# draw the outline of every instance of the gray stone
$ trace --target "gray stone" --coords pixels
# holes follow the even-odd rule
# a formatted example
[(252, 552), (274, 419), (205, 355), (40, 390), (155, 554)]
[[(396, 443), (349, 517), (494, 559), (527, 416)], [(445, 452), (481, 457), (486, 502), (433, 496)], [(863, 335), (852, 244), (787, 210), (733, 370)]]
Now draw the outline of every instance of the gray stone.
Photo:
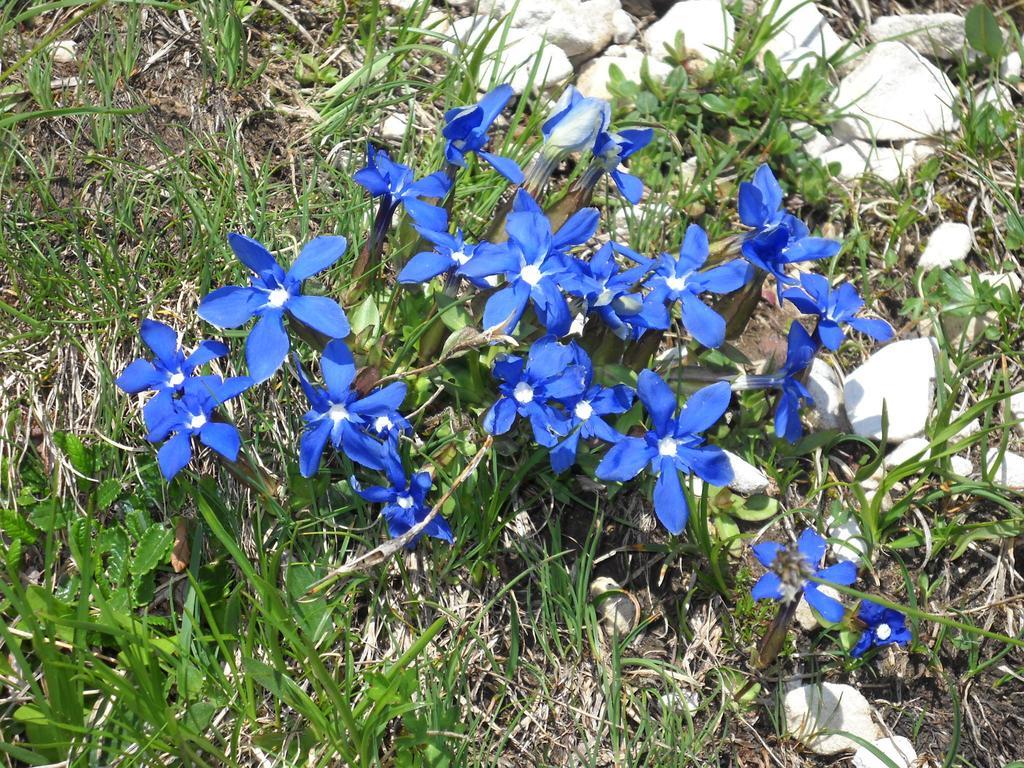
[(842, 180), (853, 180), (871, 173), (888, 182), (896, 181), (912, 170), (924, 159), (935, 151), (932, 147), (916, 142), (906, 142), (899, 147), (875, 146), (869, 141), (858, 139), (845, 141), (817, 134), (805, 146), (806, 152), (828, 166), (838, 164), (836, 177)]
[(954, 129), (956, 122), (951, 106), (958, 97), (956, 89), (942, 71), (903, 43), (885, 42), (876, 45), (840, 83), (833, 97), (834, 103), (847, 114), (834, 124), (834, 134), (840, 139), (861, 139), (883, 141), (902, 141), (918, 138)]
[(874, 741), (881, 738), (882, 734), (872, 718), (872, 708), (862, 694), (851, 686), (831, 683), (823, 683), (819, 685), (803, 685), (788, 692), (784, 699), (784, 708), (788, 732), (816, 754), (823, 755), (833, 755), (849, 750), (855, 750), (861, 745), (843, 733), (848, 733), (866, 741)]
[(768, 490), (772, 483), (771, 479), (759, 469), (732, 452), (725, 451), (732, 471), (733, 477), (729, 484), (729, 488), (743, 495), (761, 494)]
[(962, 456), (955, 455), (950, 457), (950, 466), (952, 471), (958, 475), (965, 477), (973, 476), (975, 468), (973, 463), (969, 458)]
[(406, 134), (408, 127), (408, 123), (406, 118), (397, 114), (392, 114), (386, 118), (382, 126), (381, 135), (386, 141), (392, 142), (397, 144), (402, 142)]
[(999, 458), (999, 448), (991, 448), (986, 455), (986, 464), (992, 472), (993, 481), (1012, 489), (1024, 488), (1024, 457), (1007, 450), (1002, 456), (1002, 460), (997, 462)]
[(843, 406), (843, 385), (840, 377), (830, 365), (819, 357), (815, 357), (811, 364), (806, 383), (807, 388), (814, 402), (813, 411), (808, 414), (808, 419), (815, 428), (822, 431), (835, 429), (845, 430), (849, 427)]
[(959, 60), (966, 42), (964, 18), (955, 13), (926, 13), (878, 17), (867, 30), (869, 37), (876, 42), (896, 39), (924, 55), (950, 61)]
[(1005, 79), (1016, 79), (1021, 77), (1022, 71), (1022, 57), (1019, 51), (1014, 50), (1005, 55), (1000, 63), (1000, 76)]
[(917, 264), (924, 269), (944, 268), (965, 260), (972, 247), (972, 233), (967, 224), (955, 222), (944, 222), (934, 229)]
[(644, 40), (650, 55), (667, 60), (671, 58), (665, 47), (674, 49), (677, 34), (682, 33), (684, 46), (688, 52), (696, 54), (708, 62), (714, 62), (720, 55), (720, 51), (731, 48), (736, 24), (720, 0), (683, 0), (678, 2), (659, 20), (650, 26), (644, 33)]
[(542, 36), (565, 52), (568, 56), (587, 59), (597, 54), (610, 44), (613, 38), (615, 14), (622, 10), (620, 0), (481, 0), (478, 9), (478, 13), (486, 13), (497, 19), (508, 16), (514, 28), (525, 29)]
[(853, 768), (909, 768), (917, 762), (917, 754), (912, 744), (907, 738), (900, 736), (885, 738), (874, 741), (872, 747), (885, 756), (884, 760), (876, 755), (875, 752), (864, 747), (860, 747), (853, 756), (852, 761)]
[(855, 433), (863, 437), (880, 439), (882, 430), (882, 410), (885, 403), (888, 420), (888, 439), (892, 442), (900, 443), (923, 434), (931, 410), (936, 376), (934, 351), (936, 343), (928, 337), (894, 342), (881, 348), (847, 377), (844, 387), (844, 399), (846, 414)]
[(1008, 401), (1008, 405), (1012, 419), (1019, 422), (1016, 426), (1017, 430), (1024, 432), (1024, 392), (1012, 395)]
[(51, 45), (51, 49), (54, 63), (59, 64), (67, 64), (72, 63), (76, 60), (77, 54), (77, 41), (69, 39), (55, 42)]
[(613, 34), (612, 38), (615, 44), (624, 44), (634, 39), (637, 34), (637, 27), (632, 17), (624, 10), (620, 8), (612, 14), (612, 30)]
[(920, 461), (926, 460), (930, 455), (930, 440), (919, 437), (906, 440), (884, 457), (883, 464), (886, 469), (895, 468), (911, 460)]
[[(780, 0), (773, 16), (773, 22), (780, 25), (778, 32), (766, 43), (765, 50), (773, 53), (782, 63), (800, 61), (805, 62), (799, 71), (789, 73), (798, 77), (803, 67), (814, 64), (818, 57), (831, 58), (847, 43), (831, 27), (812, 0)], [(772, 8), (773, 3), (767, 1), (762, 7), (766, 11)]]

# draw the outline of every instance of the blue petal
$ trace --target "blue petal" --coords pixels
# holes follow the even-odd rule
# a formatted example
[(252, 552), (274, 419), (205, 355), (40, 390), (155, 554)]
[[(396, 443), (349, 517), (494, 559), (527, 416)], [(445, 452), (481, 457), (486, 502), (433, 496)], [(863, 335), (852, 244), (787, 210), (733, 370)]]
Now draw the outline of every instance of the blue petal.
[(481, 243), (475, 250), (472, 259), (460, 268), (460, 273), (472, 279), (477, 279), (493, 275), (512, 273), (518, 273), (520, 266), (519, 253), (510, 249), (506, 244)]
[(782, 255), (784, 263), (793, 263), (810, 260), (815, 260), (834, 257), (841, 248), (841, 242), (822, 238), (810, 237), (805, 237), (785, 249)]
[(201, 301), (197, 310), (200, 317), (214, 325), (224, 328), (234, 328), (243, 324), (253, 316), (261, 304), (261, 296), (266, 295), (251, 288), (236, 286), (227, 286), (215, 290), (204, 297)]
[(254, 382), (250, 377), (241, 376), (239, 377), (230, 377), (222, 382), (216, 383), (212, 390), (212, 395), (214, 404), (219, 405), (237, 396), (252, 386)]
[(597, 228), (600, 217), (599, 211), (595, 208), (583, 208), (572, 215), (559, 229), (552, 239), (552, 247), (559, 250), (564, 250), (570, 247), (584, 243), (591, 238)]
[(229, 233), (228, 238), (228, 243), (237, 258), (254, 273), (259, 274), (269, 271), (279, 276), (284, 273), (274, 257), (260, 242), (239, 233)]
[(332, 265), (340, 259), (347, 247), (347, 239), (342, 236), (319, 236), (308, 242), (302, 249), (298, 257), (292, 265), (287, 274), (288, 278), (300, 282)]
[(385, 448), (381, 443), (356, 429), (351, 424), (347, 424), (342, 434), (344, 454), (353, 461), (373, 470), (381, 470), (385, 468), (384, 458)]
[(370, 167), (366, 167), (353, 174), (353, 180), (368, 191), (372, 197), (379, 197), (389, 192), (389, 185), (382, 175), (374, 168)]
[(225, 356), (230, 353), (227, 346), (221, 342), (212, 340), (203, 340), (198, 344), (196, 349), (188, 356), (183, 366), (183, 370), (190, 372), (197, 368), (214, 359)]
[(639, 397), (650, 416), (655, 433), (660, 437), (670, 434), (673, 426), (671, 420), (677, 406), (676, 396), (659, 375), (653, 371), (646, 369), (639, 373), (637, 391)]
[(536, 214), (542, 216), (544, 215), (543, 210), (529, 193), (524, 189), (519, 189), (516, 194), (513, 200), (513, 210), (516, 212), (524, 212)]
[(305, 325), (333, 339), (341, 339), (348, 335), (350, 331), (349, 321), (339, 304), (334, 300), (325, 296), (316, 296), (298, 295), (290, 298), (286, 305), (287, 311), (294, 317)]
[(815, 584), (806, 584), (804, 591), (804, 597), (810, 606), (817, 610), (824, 620), (830, 623), (837, 623), (843, 620), (845, 613), (845, 608), (839, 601), (821, 592)]
[(414, 255), (397, 276), (398, 282), (405, 284), (414, 284), (423, 283), (453, 267), (454, 263), (450, 256), (443, 255), (435, 251), (425, 251)]
[(492, 406), (484, 417), (483, 426), (487, 433), (495, 436), (505, 434), (512, 426), (518, 413), (515, 401), (507, 397), (500, 397)]
[(279, 311), (269, 311), (261, 316), (248, 335), (245, 348), (247, 365), (250, 374), (257, 384), (270, 378), (281, 366), (289, 350), (289, 339), (283, 325), (283, 313)]
[(845, 339), (845, 334), (843, 330), (837, 323), (824, 319), (818, 321), (817, 330), (818, 335), (825, 347), (831, 350), (835, 351), (839, 349)]
[(759, 228), (764, 225), (768, 216), (761, 193), (754, 185), (748, 182), (742, 182), (739, 187), (738, 200), (738, 210), (742, 223), (749, 227)]
[(719, 421), (730, 403), (732, 394), (729, 383), (723, 381), (703, 387), (689, 397), (686, 403), (680, 411), (675, 428), (676, 434), (697, 434), (703, 432)]
[(774, 418), (774, 425), (776, 437), (795, 443), (802, 433), (802, 426), (800, 422), (799, 407), (799, 401), (788, 391), (783, 391), (779, 396)]
[(232, 462), (236, 461), (241, 443), (241, 438), (236, 428), (231, 424), (220, 422), (208, 422), (201, 429), (199, 435), (201, 442)]
[(624, 482), (630, 480), (638, 474), (647, 466), (657, 453), (655, 449), (649, 446), (643, 438), (633, 437), (626, 437), (619, 442), (612, 446), (599, 464), (595, 471), (595, 476), (600, 480)]
[(529, 300), (530, 294), (530, 288), (525, 282), (517, 280), (507, 287), (492, 294), (488, 299), (484, 308), (483, 324), (486, 331), (502, 326), (505, 334), (512, 334), (518, 325)]
[(750, 264), (744, 260), (735, 260), (697, 274), (694, 283), (700, 286), (700, 290), (720, 294), (735, 291), (749, 283), (753, 277), (754, 271)]
[(867, 624), (873, 627), (882, 621), (887, 609), (883, 606), (869, 600), (863, 600), (860, 604), (858, 612), (858, 617)]
[(838, 584), (844, 586), (848, 586), (856, 581), (857, 577), (857, 566), (853, 563), (846, 560), (823, 569), (817, 573), (817, 577), (832, 584)]
[(801, 534), (798, 540), (797, 544), (799, 552), (816, 568), (821, 561), (825, 553), (827, 543), (823, 537), (811, 528), (807, 528)]
[(317, 473), (321, 460), (322, 454), (331, 431), (332, 423), (328, 418), (315, 423), (311, 429), (307, 429), (300, 438), (300, 472), (303, 477), (312, 477)]
[(779, 552), (785, 548), (779, 543), (772, 541), (767, 541), (752, 546), (753, 553), (761, 565), (769, 569), (774, 562)]
[(170, 327), (158, 321), (146, 317), (142, 322), (140, 330), (140, 335), (142, 339), (167, 369), (175, 369), (179, 361), (180, 354), (178, 333)]
[(405, 189), (405, 194), (411, 194), (418, 197), (441, 198), (447, 194), (451, 186), (451, 180), (444, 171), (438, 171), (419, 180), (410, 185)]
[(706, 233), (699, 225), (691, 224), (686, 229), (683, 242), (680, 249), (678, 263), (680, 268), (675, 273), (683, 273), (698, 269), (706, 262), (709, 252), (709, 241)]
[(783, 195), (781, 187), (778, 183), (770, 167), (766, 164), (762, 164), (754, 174), (753, 183), (761, 193), (764, 204), (770, 212), (776, 211), (781, 207)]
[(551, 248), (552, 239), (549, 221), (545, 215), (529, 212), (513, 212), (507, 216), (505, 228), (510, 240), (514, 241), (521, 248), (529, 263), (539, 262), (547, 255)]
[(361, 498), (372, 503), (376, 503), (385, 504), (394, 502), (398, 495), (395, 488), (391, 487), (377, 486), (372, 486), (364, 488), (359, 484), (354, 475), (350, 479), (350, 484), (352, 487)]
[(788, 300), (802, 313), (808, 315), (821, 315), (826, 309), (804, 292), (804, 290), (799, 288), (790, 288), (782, 292), (782, 297)]
[(655, 511), (658, 518), (668, 531), (674, 535), (681, 533), (685, 528), (689, 513), (686, 498), (681, 486), (678, 472), (671, 458), (665, 456), (661, 462), (661, 469), (654, 490), (653, 498)]
[(321, 357), (321, 371), (329, 394), (333, 400), (337, 402), (344, 401), (349, 391), (356, 374), (356, 368), (352, 354), (346, 344), (340, 340), (333, 340), (326, 345)]
[(644, 188), (643, 182), (636, 176), (620, 171), (616, 170), (611, 173), (612, 178), (619, 191), (626, 200), (633, 205), (639, 202), (642, 197)]
[(407, 386), (405, 382), (393, 382), (352, 403), (348, 408), (351, 413), (362, 415), (377, 415), (398, 410), (407, 395)]
[(553, 448), (550, 453), (550, 462), (553, 470), (556, 474), (560, 474), (572, 466), (575, 462), (580, 438), (580, 433), (578, 429), (569, 434), (565, 439)]
[(444, 208), (424, 202), (415, 198), (409, 197), (403, 200), (406, 211), (416, 225), (427, 229), (439, 231), (447, 229), (448, 225), (448, 217)]
[(137, 359), (130, 363), (115, 382), (118, 387), (127, 393), (134, 394), (147, 390), (162, 382), (163, 376), (154, 366), (151, 362), (143, 359)]
[(850, 654), (853, 658), (858, 658), (864, 654), (872, 646), (874, 635), (872, 631), (864, 631), (861, 635), (853, 649), (851, 649)]
[(780, 577), (775, 573), (769, 571), (761, 576), (752, 589), (751, 593), (754, 600), (769, 599), (782, 599), (781, 582)]
[(708, 306), (696, 296), (688, 291), (684, 291), (681, 296), (682, 314), (683, 325), (695, 340), (706, 347), (714, 349), (719, 347), (725, 341), (726, 325), (725, 319)]
[(708, 446), (701, 448), (687, 448), (680, 446), (677, 454), (682, 463), (694, 474), (706, 482), (716, 486), (723, 487), (729, 484), (733, 478), (733, 472), (727, 456), (723, 450), (715, 446)]
[(165, 442), (158, 452), (158, 461), (162, 475), (169, 481), (190, 462), (192, 454), (191, 443), (188, 433), (179, 432)]
[(854, 329), (878, 341), (883, 342), (888, 341), (894, 337), (894, 331), (890, 324), (883, 320), (872, 318), (851, 318), (848, 323)]
[(548, 333), (561, 337), (567, 333), (572, 324), (572, 316), (566, 300), (556, 281), (550, 278), (543, 278), (534, 288), (531, 292), (534, 302), (534, 307), (537, 314)]
[(476, 153), (492, 166), (498, 173), (509, 181), (514, 184), (521, 184), (525, 178), (523, 172), (514, 160), (480, 150)]

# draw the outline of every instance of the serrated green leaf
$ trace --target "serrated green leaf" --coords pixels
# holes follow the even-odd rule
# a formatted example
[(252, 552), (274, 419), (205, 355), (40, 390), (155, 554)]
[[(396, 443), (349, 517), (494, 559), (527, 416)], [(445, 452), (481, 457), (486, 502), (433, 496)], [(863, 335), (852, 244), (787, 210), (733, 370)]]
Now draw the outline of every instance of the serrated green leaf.
[(92, 452), (77, 435), (70, 433), (61, 433), (61, 438), (56, 441), (63, 450), (74, 469), (83, 475), (90, 477), (93, 473), (93, 457)]
[(122, 484), (120, 479), (116, 478), (109, 478), (101, 483), (96, 491), (96, 500), (97, 508), (101, 510), (105, 510), (109, 508), (118, 497), (122, 489)]
[(138, 577), (149, 573), (157, 568), (168, 556), (173, 543), (174, 535), (173, 531), (160, 525), (153, 525), (147, 529), (137, 544), (129, 566), (132, 575)]
[(20, 513), (13, 509), (0, 509), (0, 532), (4, 533), (9, 539), (20, 541), (27, 543), (33, 543), (36, 539), (36, 533), (34, 527), (25, 520)]
[(28, 523), (43, 532), (47, 533), (64, 528), (67, 522), (67, 517), (60, 504), (56, 499), (47, 499), (34, 506), (28, 516)]
[(965, 31), (968, 42), (976, 51), (984, 54), (993, 61), (997, 61), (1001, 56), (1004, 42), (1002, 33), (994, 13), (985, 3), (979, 3), (972, 7), (965, 18)]
[(120, 526), (104, 529), (99, 536), (98, 547), (100, 553), (107, 555), (106, 572), (112, 584), (123, 584), (128, 574), (129, 556), (129, 543), (127, 535)]

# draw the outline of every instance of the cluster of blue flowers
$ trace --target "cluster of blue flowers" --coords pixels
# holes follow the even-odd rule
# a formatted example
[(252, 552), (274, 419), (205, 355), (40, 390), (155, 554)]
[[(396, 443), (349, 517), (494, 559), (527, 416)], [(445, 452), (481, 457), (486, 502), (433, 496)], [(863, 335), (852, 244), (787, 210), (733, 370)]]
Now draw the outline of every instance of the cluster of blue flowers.
[[(812, 399), (802, 380), (820, 348), (839, 349), (848, 327), (880, 341), (892, 337), (892, 329), (883, 321), (859, 316), (864, 305), (855, 288), (811, 273), (790, 277), (788, 265), (833, 257), (841, 244), (811, 235), (806, 225), (784, 209), (784, 191), (766, 165), (739, 188), (738, 213), (746, 229), (712, 263), (708, 233), (691, 223), (677, 251), (648, 256), (607, 238), (596, 239), (601, 214), (589, 204), (599, 181), (605, 177), (628, 205), (640, 201), (644, 184), (622, 164), (652, 141), (652, 129), (612, 130), (610, 104), (567, 88), (542, 126), (542, 145), (526, 168), (489, 150), (491, 128), (514, 94), (501, 85), (475, 104), (448, 110), (443, 127), (445, 168), (422, 177), (381, 149), (368, 145), (367, 163), (353, 178), (379, 203), (352, 279), (379, 262), (396, 214), (402, 209), (420, 236), (421, 247), (397, 274), (398, 283), (416, 286), (442, 277), (444, 292), (485, 292), (480, 326), (491, 336), (533, 338), (525, 354), (495, 355), (492, 365), (499, 395), (483, 416), (483, 426), (492, 436), (508, 434), (519, 420), (527, 422), (535, 442), (549, 450), (552, 469), (560, 473), (576, 464), (581, 444), (603, 453), (593, 472), (599, 481), (625, 483), (643, 474), (653, 478), (653, 510), (672, 535), (684, 531), (690, 511), (684, 476), (722, 487), (732, 480), (729, 456), (707, 438), (729, 409), (733, 391), (753, 388), (777, 390), (776, 436), (795, 442), (802, 434), (800, 407)], [(344, 340), (351, 330), (345, 311), (334, 298), (304, 293), (304, 281), (337, 263), (348, 247), (344, 236), (319, 236), (305, 245), (287, 271), (262, 244), (241, 234), (229, 235), (230, 248), (250, 273), (249, 285), (218, 287), (199, 302), (198, 315), (218, 328), (238, 328), (254, 320), (244, 345), (248, 376), (228, 378), (198, 372), (205, 365), (229, 353), (223, 342), (203, 341), (188, 355), (171, 327), (145, 319), (140, 334), (155, 357), (132, 362), (116, 382), (128, 393), (154, 392), (142, 412), (163, 473), (170, 480), (191, 461), (194, 437), (231, 462), (239, 458), (241, 435), (216, 409), (248, 388), (271, 379), (287, 359), (293, 335), (320, 349), (318, 385), (294, 354), (295, 372), (309, 405), (298, 449), (299, 472), (309, 478), (319, 472), (327, 445), (363, 471), (382, 473), (386, 483), (366, 486), (353, 474), (350, 485), (361, 498), (380, 505), (393, 537), (427, 519), (431, 474), (406, 471), (403, 451), (414, 431), (401, 410), (407, 387), (401, 380), (371, 389), (358, 382), (356, 361)], [(789, 301), (815, 324), (810, 332), (798, 321), (790, 327), (785, 363), (773, 373), (724, 378), (691, 394), (682, 404), (675, 388), (650, 367), (639, 371), (634, 388), (621, 380), (620, 369), (594, 364), (590, 355), (603, 328), (624, 348), (650, 334), (682, 330), (704, 349), (724, 345), (728, 321), (709, 303), (710, 297), (754, 289), (769, 275), (775, 278), (779, 301)], [(857, 570), (845, 562), (821, 570), (824, 540), (808, 530), (794, 553), (776, 544), (761, 544), (754, 551), (769, 571), (754, 588), (754, 597), (793, 600), (799, 593), (829, 621), (843, 619), (843, 606), (817, 589), (819, 580), (849, 585)], [(457, 176), (476, 156), (514, 187), (486, 239), (474, 238), (450, 219)], [(860, 615), (867, 628), (857, 654), (871, 646), (904, 641), (907, 628), (892, 615), (865, 602)], [(560, 163), (573, 152), (587, 157), (554, 217), (538, 202)], [(454, 540), (448, 522), (436, 515), (423, 532), (440, 540)], [(628, 416), (638, 399), (645, 413)]]

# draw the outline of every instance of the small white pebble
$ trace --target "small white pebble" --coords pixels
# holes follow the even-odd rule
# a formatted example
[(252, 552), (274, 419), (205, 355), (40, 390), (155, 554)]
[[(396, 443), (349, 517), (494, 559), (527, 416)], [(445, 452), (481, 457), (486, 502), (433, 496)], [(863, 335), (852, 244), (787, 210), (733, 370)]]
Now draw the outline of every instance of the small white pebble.
[(53, 62), (59, 64), (67, 64), (75, 61), (77, 54), (77, 42), (73, 40), (62, 40), (52, 44)]

